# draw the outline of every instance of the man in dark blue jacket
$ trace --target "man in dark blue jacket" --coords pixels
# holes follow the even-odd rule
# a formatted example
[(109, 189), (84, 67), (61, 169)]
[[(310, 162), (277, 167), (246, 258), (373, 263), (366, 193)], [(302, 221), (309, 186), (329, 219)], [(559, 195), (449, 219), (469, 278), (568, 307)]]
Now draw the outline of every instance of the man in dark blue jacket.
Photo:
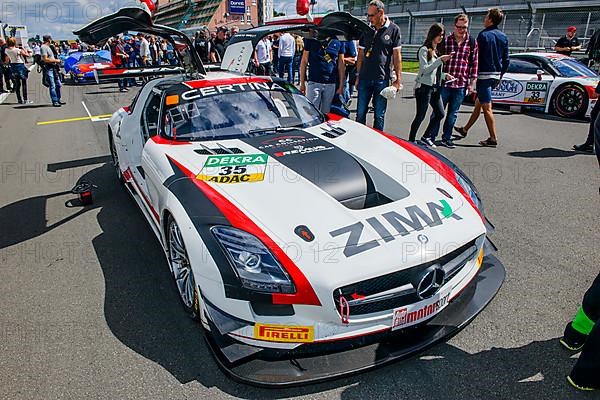
[(497, 145), (496, 129), (495, 120), (492, 109), (492, 90), (497, 86), (508, 69), (509, 63), (508, 37), (498, 29), (498, 25), (502, 22), (503, 16), (503, 12), (498, 8), (491, 8), (486, 15), (484, 21), (485, 29), (478, 34), (477, 41), (479, 52), (478, 76), (476, 87), (477, 97), (473, 111), (469, 120), (464, 127), (456, 127), (455, 130), (464, 137), (467, 136), (468, 131), (477, 120), (482, 110), (490, 137), (487, 139), (479, 142), (480, 145), (494, 147)]

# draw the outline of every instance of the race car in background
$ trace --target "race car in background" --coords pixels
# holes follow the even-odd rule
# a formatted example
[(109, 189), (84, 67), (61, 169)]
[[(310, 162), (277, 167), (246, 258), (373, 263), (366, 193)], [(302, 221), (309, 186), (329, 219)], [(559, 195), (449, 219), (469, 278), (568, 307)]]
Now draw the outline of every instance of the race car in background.
[(65, 74), (70, 76), (73, 83), (93, 82), (95, 79), (94, 71), (103, 69), (116, 68), (112, 63), (110, 53), (108, 50), (101, 50), (96, 52), (74, 52), (67, 57), (64, 62), (64, 66)]
[[(94, 45), (124, 30), (148, 32), (171, 41), (176, 36), (188, 44), (191, 63), (197, 72), (177, 73), (147, 81), (131, 105), (116, 110), (108, 124), (108, 142), (117, 176), (142, 211), (164, 250), (181, 302), (190, 315), (200, 320), (207, 342), (219, 366), (238, 380), (262, 386), (281, 386), (320, 381), (360, 371), (410, 356), (457, 333), (479, 314), (500, 289), (506, 273), (487, 235), (494, 229), (486, 219), (480, 195), (461, 169), (439, 154), (336, 115), (323, 115), (293, 86), (282, 79), (245, 74), (257, 42), (268, 34), (286, 31), (355, 40), (369, 26), (349, 14), (337, 12), (323, 17), (319, 23), (251, 28), (232, 37), (219, 70), (206, 71), (187, 37), (172, 28), (154, 24), (149, 14), (138, 8), (124, 8), (75, 32), (81, 40)], [(169, 71), (148, 68), (136, 73), (164, 75)], [(99, 80), (115, 77), (100, 70), (95, 73)]]
[(560, 117), (581, 118), (589, 115), (598, 97), (595, 90), (600, 78), (596, 73), (575, 59), (564, 55), (553, 53), (521, 53), (511, 55), (509, 68), (502, 80), (492, 94), (493, 102), (499, 104), (516, 105), (530, 107), (542, 110), (547, 113), (554, 113)]

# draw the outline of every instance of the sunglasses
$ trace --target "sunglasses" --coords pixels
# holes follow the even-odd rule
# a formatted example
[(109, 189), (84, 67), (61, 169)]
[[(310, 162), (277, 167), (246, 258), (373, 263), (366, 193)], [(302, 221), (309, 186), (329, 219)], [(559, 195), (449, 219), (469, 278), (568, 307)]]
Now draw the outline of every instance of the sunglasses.
[(456, 29), (460, 29), (460, 30), (464, 29), (468, 29), (468, 26), (463, 26), (465, 25), (459, 26), (460, 25), (455, 25)]

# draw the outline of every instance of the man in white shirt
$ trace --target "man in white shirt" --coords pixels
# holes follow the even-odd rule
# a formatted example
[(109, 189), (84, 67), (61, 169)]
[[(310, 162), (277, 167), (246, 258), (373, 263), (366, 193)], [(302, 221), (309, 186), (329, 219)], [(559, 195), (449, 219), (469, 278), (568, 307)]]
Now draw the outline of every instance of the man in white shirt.
[(151, 62), (150, 44), (149, 43), (145, 36), (141, 34), (139, 34), (140, 40), (140, 55), (142, 63), (142, 66), (146, 66), (150, 64)]
[(254, 62), (257, 68), (257, 75), (261, 75), (270, 76), (271, 74), (272, 50), (271, 41), (265, 37), (259, 41), (259, 42), (256, 46), (255, 53)]
[(293, 76), (293, 62), (295, 51), (296, 43), (294, 37), (290, 33), (286, 32), (279, 39), (279, 50), (278, 73), (280, 78), (283, 78), (285, 70), (288, 74), (287, 81), (292, 84)]

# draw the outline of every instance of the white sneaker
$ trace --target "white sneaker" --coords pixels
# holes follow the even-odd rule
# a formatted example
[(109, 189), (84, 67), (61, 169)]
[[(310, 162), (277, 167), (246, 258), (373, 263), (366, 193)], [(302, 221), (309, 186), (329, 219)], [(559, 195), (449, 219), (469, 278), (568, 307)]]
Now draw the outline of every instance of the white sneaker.
[(436, 148), (437, 147), (433, 141), (429, 138), (421, 138), (421, 141), (428, 146), (432, 148)]

